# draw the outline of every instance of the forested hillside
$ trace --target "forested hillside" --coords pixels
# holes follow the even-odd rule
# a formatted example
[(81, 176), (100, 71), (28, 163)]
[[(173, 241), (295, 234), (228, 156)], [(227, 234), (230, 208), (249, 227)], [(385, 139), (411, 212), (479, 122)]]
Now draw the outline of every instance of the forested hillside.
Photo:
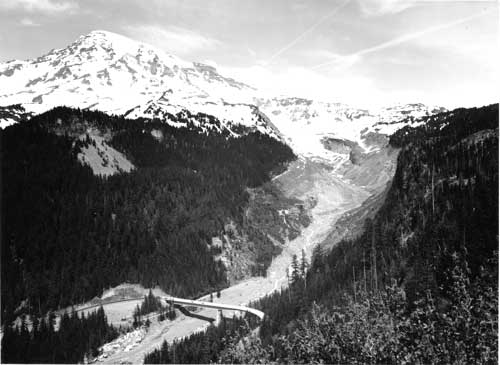
[[(213, 237), (220, 235), (229, 221), (236, 222), (238, 229), (242, 230), (243, 215), (249, 200), (247, 188), (255, 188), (269, 180), (272, 174), (280, 172), (294, 156), (290, 148), (270, 137), (242, 129), (240, 137), (230, 139), (227, 133), (203, 132), (192, 123), (193, 117), (215, 126), (218, 121), (214, 117), (185, 115), (169, 116), (187, 127), (175, 128), (157, 121), (130, 120), (101, 113), (64, 108), (58, 108), (1, 131), (2, 151), (2, 321), (8, 321), (21, 312), (39, 314), (75, 303), (79, 303), (101, 294), (103, 289), (124, 282), (138, 282), (147, 287), (158, 285), (167, 292), (182, 297), (192, 296), (226, 286), (225, 269), (220, 261), (213, 259), (222, 249), (211, 245)], [(93, 142), (91, 138), (79, 138), (92, 128), (108, 138), (109, 145), (126, 155), (136, 168), (130, 172), (106, 177), (95, 176), (89, 167), (80, 163), (76, 157), (81, 148)], [(256, 251), (269, 242), (255, 242)]]
[[(358, 239), (340, 241), (329, 253), (323, 253), (319, 247), (314, 252), (310, 264), (294, 261), (289, 288), (260, 300), (255, 306), (264, 311), (267, 315), (260, 327), (259, 335), (250, 334), (250, 328), (246, 328), (246, 338), (234, 337), (226, 339), (227, 346), (215, 356), (223, 363), (281, 362), (286, 363), (497, 363), (498, 344), (498, 104), (482, 108), (460, 109), (426, 118), (424, 125), (416, 128), (404, 128), (391, 137), (390, 144), (401, 149), (396, 173), (383, 205), (373, 219), (366, 222), (364, 232)], [(213, 331), (205, 335), (208, 344), (218, 342)], [(161, 356), (158, 352), (146, 359), (152, 361)], [(191, 344), (196, 347), (200, 339)]]
[(53, 313), (39, 321), (35, 316), (30, 330), (24, 318), (19, 326), (14, 328), (6, 325), (2, 340), (2, 363), (81, 363), (85, 356), (90, 359), (98, 354), (98, 348), (118, 336), (117, 329), (108, 324), (104, 310), (101, 306), (99, 309), (85, 316), (83, 313), (80, 317), (75, 311), (70, 316), (67, 312), (62, 315), (56, 331), (56, 321)]
[(457, 254), (467, 262), (473, 276), (478, 274), (480, 266), (485, 266), (488, 260), (496, 256), (498, 224), (498, 105), (477, 109), (460, 109), (428, 118), (425, 125), (417, 128), (405, 127), (392, 136), (390, 142), (394, 146), (402, 148), (398, 158), (398, 167), (384, 204), (373, 220), (367, 220), (363, 236), (353, 241), (343, 241), (335, 246), (325, 261), (335, 279), (330, 283), (322, 282), (320, 291), (331, 292), (339, 286), (352, 286), (353, 271), (357, 281), (366, 278), (367, 289), (383, 288), (394, 280), (405, 287), (410, 298), (429, 289), (434, 293), (450, 284), (446, 274), (453, 266), (453, 253)]

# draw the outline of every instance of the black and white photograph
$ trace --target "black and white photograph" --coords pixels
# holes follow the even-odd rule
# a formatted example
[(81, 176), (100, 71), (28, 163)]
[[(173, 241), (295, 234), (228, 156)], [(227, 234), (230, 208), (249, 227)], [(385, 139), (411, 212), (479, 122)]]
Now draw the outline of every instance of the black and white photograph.
[(496, 0), (0, 0), (0, 277), (1, 281), (0, 364), (498, 364), (499, 200), (500, 2)]

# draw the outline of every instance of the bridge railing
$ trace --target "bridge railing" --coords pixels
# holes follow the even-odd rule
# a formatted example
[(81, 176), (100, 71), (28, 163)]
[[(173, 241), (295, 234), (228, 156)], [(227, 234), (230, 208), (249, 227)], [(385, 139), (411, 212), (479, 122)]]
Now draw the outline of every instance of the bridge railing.
[(192, 300), (173, 297), (160, 297), (164, 300), (170, 303), (176, 304), (187, 305), (224, 310), (231, 310), (244, 312), (252, 314), (256, 316), (262, 320), (265, 315), (262, 311), (253, 308), (242, 306), (220, 303), (209, 302), (196, 300)]

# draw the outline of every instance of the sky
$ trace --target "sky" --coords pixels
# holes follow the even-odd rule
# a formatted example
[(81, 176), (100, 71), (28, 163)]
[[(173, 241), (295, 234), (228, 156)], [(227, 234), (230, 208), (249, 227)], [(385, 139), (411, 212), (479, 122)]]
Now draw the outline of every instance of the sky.
[(187, 60), (204, 62), (216, 66), (219, 72), (273, 93), (348, 103), (361, 106), (384, 105), (400, 102), (419, 102), (451, 108), (462, 106), (481, 106), (499, 101), (500, 32), (499, 27), (499, 3), (495, 0), (401, 0), (119, 0), (0, 0), (0, 61), (35, 58), (54, 48), (63, 48), (81, 36), (97, 29), (115, 32), (153, 45)]

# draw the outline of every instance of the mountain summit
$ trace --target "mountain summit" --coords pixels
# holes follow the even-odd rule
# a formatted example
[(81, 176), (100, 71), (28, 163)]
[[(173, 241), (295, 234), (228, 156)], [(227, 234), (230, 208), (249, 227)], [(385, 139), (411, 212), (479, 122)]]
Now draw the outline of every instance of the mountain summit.
[(79, 38), (66, 48), (53, 50), (38, 58), (24, 61), (12, 61), (0, 64), (0, 105), (22, 104), (28, 111), (39, 113), (59, 105), (96, 109), (117, 114), (124, 114), (132, 109), (136, 110), (134, 116), (139, 116), (142, 104), (151, 107), (151, 103), (159, 103), (170, 112), (177, 112), (184, 108), (197, 112), (202, 112), (220, 117), (221, 110), (214, 114), (214, 104), (249, 102), (253, 90), (250, 86), (219, 74), (215, 67), (195, 62), (188, 62), (154, 47), (108, 31), (97, 30)]

